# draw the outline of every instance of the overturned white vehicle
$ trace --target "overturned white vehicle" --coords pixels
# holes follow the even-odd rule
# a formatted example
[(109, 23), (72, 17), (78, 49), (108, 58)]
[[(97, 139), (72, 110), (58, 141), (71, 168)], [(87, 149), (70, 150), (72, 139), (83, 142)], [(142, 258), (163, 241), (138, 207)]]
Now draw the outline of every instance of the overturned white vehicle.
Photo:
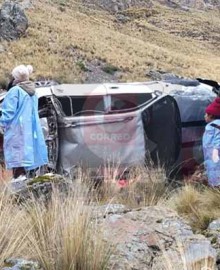
[[(98, 84), (65, 84), (45, 85), (41, 83), (36, 83), (39, 100), (39, 113), (48, 147), (49, 163), (50, 169), (66, 175), (71, 174), (77, 166), (84, 166), (100, 170), (108, 164), (120, 166), (126, 168), (135, 165), (145, 164), (149, 158), (155, 163), (159, 163), (166, 167), (168, 171), (193, 168), (195, 164), (202, 162), (201, 140), (205, 124), (204, 119), (204, 109), (215, 97), (219, 87), (218, 83), (208, 81), (175, 79), (171, 81), (158, 81), (142, 83)], [(1, 93), (1, 100), (3, 100), (5, 93)]]

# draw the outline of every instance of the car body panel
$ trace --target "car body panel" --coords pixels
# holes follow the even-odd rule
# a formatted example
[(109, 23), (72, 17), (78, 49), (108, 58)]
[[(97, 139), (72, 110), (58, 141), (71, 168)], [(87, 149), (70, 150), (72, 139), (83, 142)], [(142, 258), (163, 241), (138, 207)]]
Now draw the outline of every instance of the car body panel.
[[(62, 104), (57, 106), (59, 116), (58, 120), (60, 144), (59, 159), (59, 171), (63, 173), (68, 173), (77, 166), (84, 164), (91, 168), (98, 168), (111, 164), (116, 164), (125, 167), (136, 165), (144, 164), (146, 159), (146, 154), (150, 148), (153, 153), (160, 143), (158, 138), (156, 143), (153, 138), (147, 138), (146, 125), (148, 110), (154, 103), (154, 108), (158, 107), (159, 100), (166, 99), (172, 100), (172, 105), (165, 105), (172, 107), (172, 114), (174, 109), (179, 116), (178, 108), (174, 99), (167, 95), (153, 91), (145, 85), (136, 83), (138, 84), (109, 84), (105, 87), (108, 89), (104, 94), (103, 99), (104, 104), (102, 114), (100, 110), (96, 110), (97, 104), (91, 107), (91, 99), (93, 95), (86, 96), (84, 103), (81, 109), (82, 114), (78, 115), (75, 111), (71, 115), (72, 108), (68, 113), (66, 110), (67, 103), (62, 102), (62, 98), (69, 94), (68, 98), (73, 98), (73, 103), (76, 107), (74, 85), (71, 90), (61, 86), (64, 90), (62, 94), (55, 95), (54, 99), (55, 103), (61, 101)], [(180, 136), (180, 118), (178, 118), (179, 124), (175, 123), (171, 114), (168, 121), (179, 131), (172, 132), (172, 136)], [(170, 158), (161, 154), (159, 155), (167, 160)], [(167, 145), (171, 145), (168, 140), (166, 136), (166, 141)], [(82, 92), (78, 91), (79, 97), (82, 97)], [(94, 89), (93, 85), (89, 85), (90, 89)], [(153, 133), (158, 137), (158, 131)], [(144, 126), (143, 116), (146, 120)], [(84, 112), (90, 113), (84, 116)], [(159, 151), (167, 152), (163, 149)], [(57, 92), (53, 90), (54, 95)]]
[[(131, 83), (83, 84), (72, 84), (38, 85), (36, 92), (39, 98), (39, 113), (48, 148), (49, 162), (49, 167), (56, 171), (68, 175), (75, 167), (83, 165), (95, 169), (105, 166), (107, 163), (113, 165), (119, 164), (124, 167), (141, 164), (145, 164), (149, 156), (155, 163), (159, 161), (167, 167), (174, 168), (191, 167), (202, 162), (201, 140), (205, 124), (203, 116), (205, 108), (215, 97), (212, 86), (207, 85), (195, 80), (175, 80), (171, 81), (137, 82)], [(0, 93), (0, 103), (4, 98), (5, 93)]]
[(64, 123), (60, 122), (59, 125), (60, 143), (59, 162), (59, 171), (69, 173), (74, 166), (85, 165), (91, 168), (98, 168), (102, 166), (107, 166), (107, 164), (119, 164), (125, 167), (131, 165), (143, 164), (145, 157), (145, 145), (143, 125), (140, 112), (134, 112), (130, 113), (126, 113), (114, 115), (100, 116), (91, 117), (88, 119), (85, 117), (70, 119)]

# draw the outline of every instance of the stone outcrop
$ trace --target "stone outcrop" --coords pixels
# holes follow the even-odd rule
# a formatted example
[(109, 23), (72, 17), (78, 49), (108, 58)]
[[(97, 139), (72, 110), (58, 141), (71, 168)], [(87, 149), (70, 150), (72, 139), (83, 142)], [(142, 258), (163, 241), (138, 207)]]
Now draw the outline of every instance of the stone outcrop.
[[(215, 245), (219, 245), (219, 231), (220, 221), (218, 220), (210, 224), (209, 229), (210, 238), (197, 234), (193, 233), (191, 227), (187, 224), (185, 220), (178, 216), (176, 212), (170, 209), (160, 206), (155, 206), (133, 209), (120, 204), (99, 205), (95, 203), (84, 206), (91, 208), (93, 214), (92, 218), (96, 221), (98, 231), (99, 227), (105, 240), (112, 248), (109, 263), (107, 269), (116, 270), (138, 269), (147, 270), (163, 270), (170, 269), (174, 270), (187, 269), (192, 270), (211, 269), (215, 269), (217, 258), (216, 249), (218, 252), (218, 246), (213, 246), (213, 239), (217, 239)], [(18, 190), (17, 194), (20, 199), (27, 200), (30, 192), (38, 198), (42, 199), (46, 202), (50, 197), (54, 185), (58, 185), (60, 190), (64, 192), (68, 190), (68, 182), (62, 176), (49, 174), (31, 180), (22, 188)], [(15, 264), (8, 269), (8, 266), (0, 270), (18, 270), (22, 269), (33, 270), (40, 268), (19, 268), (15, 265), (21, 260), (14, 260)], [(74, 191), (77, 196), (77, 187)]]
[(19, 38), (24, 35), (28, 27), (28, 20), (23, 10), (20, 6), (20, 5), (14, 2), (10, 1), (5, 1), (1, 7), (0, 12), (0, 40), (14, 40)]
[(211, 9), (216, 7), (220, 7), (220, 4), (218, 0), (158, 0), (159, 3), (164, 4), (170, 7), (177, 8), (185, 9), (189, 8), (198, 9), (207, 9), (205, 8)]
[(211, 242), (213, 247), (214, 247), (217, 253), (217, 261), (216, 259), (217, 265), (217, 269), (220, 269), (220, 217), (219, 219), (212, 221), (209, 225), (207, 230), (205, 234), (208, 239), (210, 239)]
[(86, 5), (91, 8), (96, 9), (98, 8), (99, 9), (105, 10), (111, 13), (123, 12), (125, 10), (131, 8), (147, 8), (153, 5), (151, 1), (137, 0), (99, 0), (101, 1), (93, 0), (82, 0), (82, 3)]
[(122, 208), (117, 206), (120, 212), (107, 215), (105, 219), (101, 222), (104, 228), (105, 240), (109, 242), (117, 248), (113, 248), (113, 254), (111, 255), (109, 269), (118, 269), (122, 270), (129, 269), (141, 269), (145, 270), (149, 269), (158, 270), (173, 269), (171, 270), (188, 269), (202, 269), (202, 267), (210, 267), (212, 270), (216, 261), (216, 253), (207, 239), (201, 235), (195, 235), (187, 224), (173, 211), (165, 208), (157, 207), (148, 207), (136, 210), (122, 212)]
[(33, 196), (38, 199), (40, 199), (45, 202), (47, 202), (50, 200), (52, 192), (55, 188), (65, 193), (68, 190), (70, 182), (62, 176), (61, 175), (49, 173), (41, 176), (36, 177), (32, 179), (28, 179), (25, 181), (16, 182), (15, 184), (11, 183), (10, 182), (8, 188), (18, 201), (19, 202), (25, 201), (32, 197)]
[(94, 0), (81, 0), (82, 3), (88, 7), (94, 9), (99, 9), (107, 11), (113, 14), (121, 12), (125, 12), (123, 11), (135, 8), (133, 9), (146, 9), (150, 8), (154, 6), (154, 4), (161, 3), (159, 4), (165, 5), (171, 8), (176, 8), (185, 10), (192, 9), (211, 9), (220, 7), (220, 2), (217, 0), (151, 0), (147, 1), (139, 0), (118, 0), (120, 1), (112, 0), (102, 0), (98, 1)]

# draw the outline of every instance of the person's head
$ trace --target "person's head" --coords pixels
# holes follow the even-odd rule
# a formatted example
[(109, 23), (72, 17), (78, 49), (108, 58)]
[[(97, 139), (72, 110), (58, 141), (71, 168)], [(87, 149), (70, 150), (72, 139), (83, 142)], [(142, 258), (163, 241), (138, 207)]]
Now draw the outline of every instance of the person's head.
[(208, 123), (216, 119), (220, 119), (220, 97), (217, 98), (206, 108), (205, 113), (205, 121)]
[(26, 65), (20, 65), (16, 67), (12, 70), (12, 76), (14, 80), (16, 83), (25, 81), (29, 81), (30, 74), (33, 72), (33, 67), (30, 65), (24, 66)]
[(206, 123), (209, 123), (216, 119), (220, 119), (220, 116), (215, 116), (211, 114), (205, 113), (205, 116), (204, 116)]

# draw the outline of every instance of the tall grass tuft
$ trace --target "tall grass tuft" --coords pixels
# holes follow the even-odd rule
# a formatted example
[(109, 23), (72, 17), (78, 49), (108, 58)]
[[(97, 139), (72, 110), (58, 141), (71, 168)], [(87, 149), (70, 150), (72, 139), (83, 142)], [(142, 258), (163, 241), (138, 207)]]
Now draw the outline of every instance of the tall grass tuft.
[(24, 240), (29, 232), (29, 228), (25, 222), (25, 211), (19, 208), (14, 202), (14, 198), (10, 196), (5, 187), (3, 183), (0, 183), (0, 241), (0, 266), (3, 266), (4, 260), (8, 258), (13, 256), (17, 256), (21, 255), (25, 251), (27, 244)]
[(205, 186), (201, 187), (197, 187), (192, 185), (185, 185), (169, 199), (168, 204), (176, 210), (182, 216), (188, 219), (189, 223), (194, 231), (198, 231), (200, 232), (207, 229), (208, 226), (211, 221), (218, 218), (220, 215), (220, 205), (219, 201), (220, 197), (220, 192), (218, 189), (206, 187)]
[(169, 193), (169, 186), (166, 177), (164, 168), (159, 167), (155, 168), (151, 167), (137, 166), (121, 172), (120, 166), (112, 168), (111, 166), (106, 166), (103, 181), (101, 181), (96, 190), (96, 194), (98, 194), (98, 201), (101, 203), (119, 203), (127, 205), (133, 208), (143, 206), (149, 206), (156, 205), (165, 200)]
[(110, 249), (107, 243), (103, 240), (101, 227), (97, 225), (97, 221), (92, 212), (92, 207), (88, 204), (85, 205), (84, 200), (88, 194), (84, 187), (75, 189), (71, 185), (67, 193), (62, 192), (54, 188), (52, 192), (51, 200), (46, 203), (43, 200), (32, 197), (21, 204), (17, 204), (15, 197), (8, 193), (6, 189), (2, 183), (2, 189), (0, 189), (0, 268), (4, 266), (4, 260), (13, 257), (17, 258), (20, 257), (39, 261), (43, 269), (48, 270), (59, 270), (63, 269), (76, 270), (81, 269), (85, 270), (90, 269), (98, 270), (105, 269), (107, 264), (110, 253)]
[(189, 214), (198, 209), (200, 201), (200, 192), (192, 185), (185, 185), (179, 190), (178, 190), (176, 194), (172, 197), (170, 203), (171, 201), (172, 206), (174, 206), (179, 214), (185, 214), (185, 215)]
[(153, 166), (145, 167), (136, 167), (129, 173), (129, 177), (130, 184), (127, 191), (127, 196), (121, 196), (122, 201), (126, 204), (127, 203), (131, 205), (147, 206), (151, 206), (159, 204), (163, 202), (167, 197), (169, 193), (169, 186), (168, 182), (164, 168), (160, 167), (151, 167)]
[(80, 199), (80, 195), (70, 190), (66, 196), (55, 190), (52, 195), (51, 202), (47, 205), (34, 199), (24, 205), (27, 212), (27, 220), (28, 226), (33, 229), (28, 235), (27, 240), (31, 253), (42, 265), (44, 269), (48, 270), (71, 269), (69, 270), (78, 269), (95, 269), (105, 269), (108, 260), (109, 250), (106, 243), (103, 240), (100, 233), (97, 228), (96, 220), (92, 217), (91, 207), (84, 205), (83, 199)]

